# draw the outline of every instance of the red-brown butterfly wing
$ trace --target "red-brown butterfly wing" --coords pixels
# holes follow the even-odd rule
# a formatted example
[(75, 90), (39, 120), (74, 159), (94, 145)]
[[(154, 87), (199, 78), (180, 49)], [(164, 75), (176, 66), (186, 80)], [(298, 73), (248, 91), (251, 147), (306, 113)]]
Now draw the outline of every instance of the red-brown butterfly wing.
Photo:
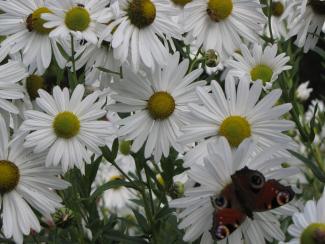
[(213, 225), (210, 231), (213, 239), (217, 240), (221, 240), (225, 238), (237, 229), (241, 223), (245, 220), (246, 214), (242, 210), (241, 205), (238, 201), (237, 197), (235, 193), (235, 188), (232, 183), (224, 188), (220, 195), (213, 199), (214, 203), (212, 203), (216, 208), (213, 218)]
[(265, 181), (264, 175), (258, 171), (249, 169), (246, 167), (232, 175), (232, 179), (237, 197), (243, 208), (245, 213), (250, 217), (252, 217), (254, 211), (258, 212), (265, 211), (279, 207), (291, 201), (295, 194), (291, 188), (291, 187), (282, 185), (277, 181), (272, 179), (267, 181)]
[(246, 216), (244, 213), (239, 210), (232, 208), (223, 208), (225, 209), (216, 210), (214, 214), (213, 221), (213, 225), (210, 231), (211, 235), (214, 240), (221, 240), (227, 237), (228, 236), (238, 228), (241, 223), (245, 220)]

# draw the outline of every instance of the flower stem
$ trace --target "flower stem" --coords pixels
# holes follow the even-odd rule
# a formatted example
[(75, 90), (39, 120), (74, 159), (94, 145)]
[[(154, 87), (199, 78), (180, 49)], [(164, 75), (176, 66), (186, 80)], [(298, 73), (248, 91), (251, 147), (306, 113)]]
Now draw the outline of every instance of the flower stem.
[(274, 39), (272, 29), (271, 16), (272, 18), (272, 0), (269, 0), (268, 13), (268, 25), (270, 36), (271, 41), (272, 45), (274, 43)]
[(70, 84), (71, 88), (72, 89), (73, 89), (77, 86), (78, 80), (76, 71), (75, 58), (74, 53), (75, 55), (74, 44), (74, 39), (72, 34), (70, 32), (71, 46), (71, 54), (72, 70), (72, 84)]

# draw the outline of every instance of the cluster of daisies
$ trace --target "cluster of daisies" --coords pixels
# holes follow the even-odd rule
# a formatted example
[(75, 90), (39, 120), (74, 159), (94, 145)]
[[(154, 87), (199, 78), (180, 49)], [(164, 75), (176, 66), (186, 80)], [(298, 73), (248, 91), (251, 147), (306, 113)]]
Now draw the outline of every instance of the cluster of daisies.
[[(88, 164), (103, 156), (103, 148), (112, 148), (115, 141), (119, 141), (119, 151), (113, 164), (103, 159), (98, 168), (97, 176), (92, 185), (92, 192), (107, 182), (133, 179), (149, 181), (147, 172), (139, 172), (134, 155), (141, 155), (148, 167), (157, 172), (155, 182), (164, 185), (163, 169), (159, 162), (176, 152), (186, 171), (174, 177), (178, 198), (169, 195), (165, 206), (175, 209), (174, 213), (179, 221), (178, 226), (184, 233), (183, 240), (189, 244), (199, 239), (202, 244), (222, 243), (227, 244), (281, 242), (308, 244), (325, 243), (325, 194), (318, 201), (310, 200), (305, 204), (296, 198), (292, 200), (289, 191), (276, 192), (276, 203), (281, 207), (266, 211), (255, 211), (233, 226), (223, 225), (218, 229), (214, 217), (219, 209), (230, 208), (221, 197), (233, 182), (234, 175), (246, 168), (257, 171), (265, 177), (264, 181), (274, 181), (290, 187), (297, 193), (301, 190), (295, 182), (306, 182), (303, 164), (289, 152), (294, 151), (306, 154), (306, 145), (300, 143), (299, 132), (289, 114), (293, 104), (281, 100), (282, 92), (278, 82), (281, 76), (288, 76), (294, 62), (280, 43), (293, 42), (302, 54), (318, 48), (318, 40), (323, 38), (322, 30), (325, 20), (325, 2), (320, 0), (275, 0), (271, 1), (245, 0), (0, 0), (0, 224), (0, 238), (12, 239), (17, 243), (23, 243), (24, 237), (41, 230), (40, 217), (51, 219), (56, 211), (64, 206), (63, 190), (73, 186), (65, 178), (66, 173), (75, 168), (85, 176)], [(132, 209), (147, 212), (134, 201), (141, 196), (136, 189), (122, 186), (105, 190), (97, 203), (100, 216), (114, 214), (126, 218), (133, 215)], [(314, 124), (316, 114), (325, 121), (324, 103), (314, 100), (302, 121)], [(312, 91), (307, 81), (296, 89), (295, 98), (305, 102)], [(325, 126), (318, 131), (313, 141), (325, 152)], [(289, 239), (280, 222), (287, 216), (294, 216), (288, 229)]]

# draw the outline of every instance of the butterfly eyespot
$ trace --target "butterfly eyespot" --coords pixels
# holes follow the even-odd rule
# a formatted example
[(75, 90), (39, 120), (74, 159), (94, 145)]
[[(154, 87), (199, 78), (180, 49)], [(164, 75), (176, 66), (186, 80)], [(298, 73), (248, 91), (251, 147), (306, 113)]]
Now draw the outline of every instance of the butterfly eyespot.
[(251, 187), (255, 189), (260, 189), (264, 186), (265, 180), (263, 176), (259, 174), (253, 174), (250, 179)]
[(221, 226), (218, 226), (215, 232), (215, 236), (217, 240), (221, 240), (227, 237), (230, 233), (230, 231), (228, 227), (224, 225), (219, 225)]
[(282, 191), (278, 193), (276, 199), (278, 204), (281, 206), (289, 202), (290, 200), (290, 193), (286, 191)]
[(226, 208), (228, 204), (228, 201), (224, 198), (226, 197), (221, 196), (217, 196), (219, 197), (215, 198), (214, 202), (217, 208), (222, 209), (222, 208)]

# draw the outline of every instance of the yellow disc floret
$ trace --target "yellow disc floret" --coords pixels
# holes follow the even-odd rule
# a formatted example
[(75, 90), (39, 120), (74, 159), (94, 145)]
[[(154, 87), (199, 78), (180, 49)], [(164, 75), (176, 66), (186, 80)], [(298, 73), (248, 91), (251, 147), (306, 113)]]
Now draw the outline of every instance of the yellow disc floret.
[(223, 20), (227, 18), (232, 12), (233, 8), (233, 4), (232, 0), (209, 0), (207, 12), (211, 19), (214, 21), (218, 22)]
[(71, 9), (66, 13), (65, 18), (65, 23), (67, 27), (71, 30), (76, 31), (85, 31), (89, 26), (91, 21), (89, 12), (83, 7), (78, 6)]
[(56, 116), (53, 122), (53, 128), (55, 133), (58, 137), (68, 139), (73, 137), (77, 135), (80, 129), (80, 122), (78, 118), (75, 114), (71, 112), (65, 111), (66, 112), (62, 112), (57, 115)]
[(273, 1), (275, 2), (272, 2), (272, 15), (278, 17), (282, 16), (282, 15), (284, 12), (284, 6), (281, 2), (277, 1)]
[(44, 7), (43, 7), (36, 9), (33, 13), (28, 16), (26, 22), (27, 29), (30, 31), (35, 31), (40, 34), (46, 34), (50, 33), (52, 29), (50, 28), (46, 28), (42, 25), (46, 22), (45, 20), (41, 18), (41, 15), (45, 13), (51, 13), (51, 12), (48, 8)]
[(300, 238), (300, 243), (303, 244), (316, 244), (325, 243), (325, 224), (323, 223), (313, 223), (304, 229), (304, 230)]
[(224, 120), (220, 126), (219, 131), (219, 135), (224, 136), (232, 147), (238, 147), (243, 140), (251, 136), (251, 127), (249, 123), (246, 118), (239, 116), (230, 116)]
[(263, 64), (260, 64), (256, 66), (251, 70), (251, 77), (253, 81), (260, 80), (264, 81), (262, 82), (265, 83), (270, 82), (272, 78), (273, 74), (273, 70), (268, 66)]
[(30, 75), (26, 80), (26, 87), (28, 94), (29, 95), (31, 100), (35, 100), (38, 95), (38, 90), (40, 89), (44, 89), (45, 87), (45, 82), (43, 77), (42, 76), (34, 75)]
[(175, 101), (174, 99), (169, 93), (161, 91), (162, 92), (157, 92), (152, 95), (148, 101), (147, 110), (148, 108), (149, 113), (153, 119), (163, 120), (168, 118), (174, 112), (175, 108)]
[(5, 160), (0, 160), (0, 194), (4, 194), (9, 192), (13, 190), (18, 184), (20, 177), (20, 175), (18, 167), (13, 163), (9, 161)]
[(192, 1), (193, 0), (170, 0), (173, 2), (177, 5), (184, 6), (188, 3)]
[(132, 0), (129, 4), (128, 11), (127, 9), (128, 15), (128, 16), (132, 24), (139, 28), (143, 28), (152, 24), (156, 17), (156, 8), (154, 4), (149, 0)]

